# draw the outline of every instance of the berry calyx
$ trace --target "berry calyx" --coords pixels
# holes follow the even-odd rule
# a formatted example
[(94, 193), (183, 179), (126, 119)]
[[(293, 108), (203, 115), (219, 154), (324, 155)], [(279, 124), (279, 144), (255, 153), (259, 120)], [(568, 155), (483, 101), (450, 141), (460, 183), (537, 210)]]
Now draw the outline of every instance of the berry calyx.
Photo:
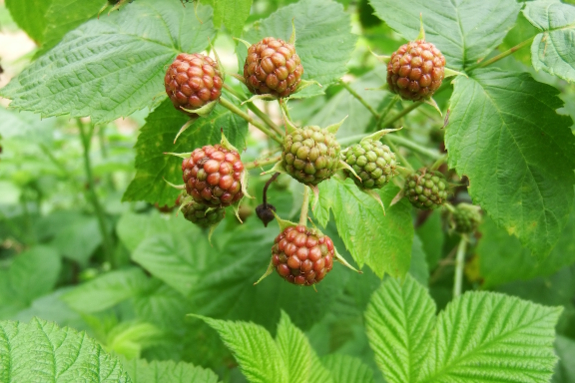
[(405, 100), (419, 101), (429, 99), (440, 86), (445, 75), (444, 69), (446, 62), (445, 58), (437, 48), (431, 43), (421, 40), (417, 40), (401, 46), (397, 51), (393, 53), (388, 64), (387, 79), (388, 84), (391, 91), (399, 95)]
[(466, 203), (459, 203), (456, 207), (451, 209), (451, 223), (453, 228), (457, 233), (462, 234), (468, 234), (474, 232), (477, 228), (481, 222), (482, 218), (479, 206), (474, 205)]
[(331, 239), (316, 230), (308, 228), (302, 225), (286, 227), (276, 238), (272, 250), (272, 265), (278, 274), (287, 281), (294, 284), (308, 286), (313, 285), (321, 281), (332, 268), (335, 255), (335, 250)]
[(390, 181), (393, 176), (397, 174), (396, 165), (397, 167), (396, 156), (387, 145), (383, 145), (379, 140), (367, 140), (354, 145), (345, 150), (343, 154), (344, 160), (354, 171), (360, 180), (348, 170), (344, 171), (349, 177), (353, 178), (357, 186), (364, 189), (377, 189), (381, 188)]
[(225, 209), (219, 207), (211, 208), (203, 204), (194, 201), (187, 204), (183, 206), (181, 210), (183, 214), (185, 219), (203, 228), (208, 228), (217, 224), (224, 219), (225, 215)]
[(164, 79), (166, 92), (175, 107), (180, 110), (189, 115), (193, 115), (193, 112), (188, 112), (205, 106), (211, 102), (217, 101), (221, 95), (221, 89), (223, 85), (223, 81), (216, 62), (209, 57), (198, 53), (191, 54), (181, 53), (176, 58), (167, 71)]
[(297, 54), (294, 46), (280, 39), (276, 39), (272, 37), (267, 37), (259, 42), (250, 46), (248, 50), (248, 54), (244, 66), (244, 77), (246, 85), (252, 93), (260, 95), (268, 94), (277, 97), (287, 97), (296, 91), (304, 71), (300, 58)]
[(310, 126), (302, 128), (296, 129), (284, 137), (282, 159), (282, 165), (288, 174), (300, 182), (309, 185), (316, 185), (322, 181), (328, 179), (337, 171), (340, 151), (340, 146), (331, 132), (316, 126)]
[(446, 200), (448, 196), (448, 192), (447, 183), (444, 176), (439, 172), (423, 168), (407, 177), (405, 187), (405, 194), (414, 207), (424, 210), (430, 210), (442, 205)]
[(237, 151), (228, 149), (218, 144), (214, 145), (208, 145), (194, 150), (191, 154), (189, 158), (185, 158), (182, 163), (183, 177), (187, 193), (197, 202), (205, 205), (209, 207), (224, 207), (229, 206), (238, 201), (243, 197), (242, 186), (242, 179), (244, 171), (244, 166)]

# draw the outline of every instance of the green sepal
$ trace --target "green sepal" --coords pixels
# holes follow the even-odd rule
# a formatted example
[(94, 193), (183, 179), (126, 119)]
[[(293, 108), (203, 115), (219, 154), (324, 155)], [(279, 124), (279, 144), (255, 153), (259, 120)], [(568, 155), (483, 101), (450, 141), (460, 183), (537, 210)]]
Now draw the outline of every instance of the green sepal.
[(386, 83), (381, 86), (376, 88), (365, 88), (365, 90), (372, 91), (390, 91), (389, 87), (390, 86)]
[(223, 148), (237, 152), (239, 155), (239, 150), (232, 145), (227, 138), (224, 133), (223, 129), (221, 129), (221, 137), (220, 144)]
[(383, 211), (384, 217), (386, 214), (385, 207), (382, 200), (381, 199), (380, 195), (376, 191), (372, 189), (368, 189), (360, 188), (361, 192), (362, 191), (371, 197), (376, 200), (381, 207)]
[(295, 48), (296, 40), (296, 33), (295, 22), (295, 18), (292, 18), (291, 25), (292, 23), (292, 33), (289, 40), (289, 44), (293, 45)]
[(278, 100), (284, 121), (285, 125), (286, 132), (290, 134), (294, 133), (299, 128), (289, 119), (287, 111), (287, 102), (280, 100)]
[(288, 174), (283, 165), (283, 161), (281, 158), (272, 168), (268, 170), (261, 173), (259, 174), (261, 175), (274, 174), (272, 173), (278, 172), (284, 174)]
[(403, 186), (400, 191), (397, 194), (392, 200), (390, 204), (390, 207), (393, 206), (398, 203), (401, 199), (405, 197), (405, 189)]
[(244, 77), (238, 74), (234, 73), (230, 74), (230, 76), (234, 77), (236, 79), (241, 82), (241, 83), (245, 85), (245, 81)]
[(255, 100), (270, 101), (274, 101), (278, 98), (270, 94), (262, 94), (260, 95), (254, 95), (248, 99), (242, 102), (241, 105), (243, 105), (249, 102), (253, 102)]
[(420, 13), (420, 30), (418, 35), (416, 39), (417, 40), (425, 40), (425, 33), (423, 21), (422, 17), (422, 13)]
[(185, 184), (177, 185), (172, 183), (168, 181), (164, 178), (162, 179), (170, 186), (178, 190), (185, 190)]
[[(300, 80), (300, 81), (294, 92), (293, 91), (292, 95), (297, 93), (306, 88), (312, 85), (317, 85), (321, 88), (323, 88), (322, 84), (314, 80)], [(290, 99), (291, 95), (286, 98), (289, 99)]]
[(201, 117), (207, 116), (211, 113), (218, 103), (218, 100), (214, 100), (209, 102), (205, 105), (197, 109), (186, 109), (181, 107), (180, 109), (188, 113), (200, 116)]
[(393, 129), (384, 129), (376, 132), (361, 139), (360, 143), (363, 143), (369, 141), (378, 141), (385, 135), (389, 134), (389, 133), (398, 131), (403, 129), (403, 127), (399, 127), (401, 128)]
[(440, 115), (441, 116), (443, 117), (443, 115), (436, 101), (431, 97), (423, 101), (424, 103), (429, 105), (433, 107)]
[[(351, 173), (361, 182), (362, 182), (362, 179), (361, 178), (350, 165), (345, 162), (344, 160), (340, 159), (339, 163), (338, 168), (337, 170), (341, 170), (343, 169), (347, 170)], [(343, 153), (350, 149), (350, 147), (348, 147), (341, 153)]]
[(168, 155), (180, 158), (185, 159), (189, 158), (191, 156), (192, 152), (179, 153), (171, 152), (165, 152), (162, 154), (167, 155)]
[(173, 142), (175, 144), (180, 135), (192, 125), (199, 117), (198, 115), (192, 115), (188, 121), (182, 126), (176, 135)]
[(250, 48), (252, 44), (251, 44), (248, 42), (242, 39), (235, 37), (233, 39), (244, 44), (248, 50)]
[(270, 258), (270, 261), (266, 270), (262, 276), (253, 284), (254, 286), (258, 284), (264, 279), (272, 273), (274, 269), (273, 263), (272, 262)]
[(300, 224), (287, 220), (281, 219), (277, 214), (275, 211), (271, 210), (271, 211), (275, 218), (278, 223), (281, 232), (290, 227), (294, 227), (299, 225)]
[(391, 56), (387, 55), (379, 55), (375, 53), (369, 48), (370, 53), (379, 61), (383, 63), (388, 64), (391, 59)]
[(446, 78), (461, 75), (467, 78), (468, 78), (468, 75), (466, 73), (462, 72), (456, 71), (452, 69), (445, 67), (444, 70), (444, 78)]
[(362, 271), (355, 268), (345, 260), (345, 258), (338, 252), (336, 247), (334, 245), (334, 256), (335, 260), (336, 260), (348, 268), (360, 274), (364, 274), (363, 273)]
[(346, 115), (341, 121), (335, 124), (330, 125), (325, 128), (326, 131), (335, 135), (338, 131), (341, 126), (345, 121), (348, 117), (348, 115)]
[(225, 75), (226, 75), (224, 68), (222, 67), (220, 59), (214, 46), (213, 47), (213, 42), (212, 44), (211, 40), (209, 45), (212, 52), (213, 51), (215, 58), (216, 58), (217, 68), (221, 75), (222, 80), (224, 83), (225, 79)]

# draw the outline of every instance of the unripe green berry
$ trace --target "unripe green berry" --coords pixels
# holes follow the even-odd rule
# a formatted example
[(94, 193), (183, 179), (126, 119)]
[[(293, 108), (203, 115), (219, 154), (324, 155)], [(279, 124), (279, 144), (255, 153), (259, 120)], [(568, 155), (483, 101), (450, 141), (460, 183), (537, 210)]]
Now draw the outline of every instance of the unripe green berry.
[(424, 210), (430, 210), (442, 205), (448, 197), (447, 186), (446, 180), (441, 173), (423, 168), (407, 177), (405, 188), (405, 194), (414, 207)]
[(220, 222), (225, 216), (225, 208), (211, 208), (203, 204), (193, 201), (183, 206), (181, 210), (185, 218), (195, 224), (203, 228), (208, 228)]
[(339, 160), (340, 146), (337, 142), (333, 134), (316, 126), (310, 126), (299, 129), (292, 133), (285, 136), (283, 144), (282, 164), (286, 171), (298, 181), (308, 185), (316, 185), (320, 182), (331, 177), (336, 172)]
[(361, 179), (361, 181), (347, 169), (345, 174), (354, 179), (357, 186), (366, 189), (375, 189), (380, 188), (387, 184), (396, 173), (396, 168), (397, 164), (395, 155), (388, 147), (377, 140), (369, 140), (350, 146), (343, 154), (344, 161), (348, 164)]
[(454, 211), (451, 212), (451, 222), (454, 229), (457, 233), (464, 234), (468, 234), (474, 232), (478, 226), (481, 222), (482, 218), (480, 210), (480, 207), (473, 205), (465, 203), (461, 203), (455, 207)]

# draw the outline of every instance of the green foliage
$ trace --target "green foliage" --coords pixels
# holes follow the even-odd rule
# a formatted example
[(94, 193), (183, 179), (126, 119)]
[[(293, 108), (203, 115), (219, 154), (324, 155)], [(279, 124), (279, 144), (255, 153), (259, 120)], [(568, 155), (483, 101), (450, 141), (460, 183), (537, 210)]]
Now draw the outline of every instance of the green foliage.
[[(575, 296), (574, 129), (575, 107), (573, 38), (573, 1), (457, 0), (361, 0), (224, 0), (188, 1), (120, 0), (117, 12), (108, 0), (7, 0), (0, 5), (0, 21), (4, 37), (0, 46), (0, 137), (0, 321), (0, 368), (0, 382), (239, 382), (402, 383), (574, 382)], [(342, 167), (304, 198), (304, 186), (286, 174), (272, 177), (286, 133), (294, 127), (335, 125), (344, 120), (335, 135), (342, 150), (383, 129), (392, 130), (380, 138), (396, 156), (398, 172), (384, 188), (365, 193)], [(182, 217), (182, 156), (204, 146), (222, 142), (237, 147), (246, 173), (237, 166), (234, 182), (241, 176), (244, 196), (212, 231), (203, 230)], [(448, 67), (462, 72), (446, 80), (434, 95), (440, 114), (431, 105), (403, 101), (387, 89), (387, 62), (385, 56), (420, 33), (420, 14), (427, 40), (444, 52)], [(293, 39), (304, 68), (304, 89), (287, 99), (275, 100), (250, 99), (241, 77), (247, 50), (241, 39), (253, 44), (265, 37)], [(337, 261), (325, 279), (312, 287), (295, 286), (277, 276), (271, 252), (276, 237), (285, 254), (294, 250), (280, 240), (280, 219), (307, 225), (329, 235), (340, 257), (363, 271), (356, 274)], [(164, 74), (174, 57), (181, 52), (206, 54), (217, 60), (225, 82), (220, 100), (210, 113), (193, 120), (173, 106), (164, 91)], [(408, 175), (423, 167), (442, 174), (451, 194), (434, 212), (413, 209), (402, 192)], [(484, 221), (475, 231), (459, 235), (450, 228), (450, 212), (461, 202), (480, 206)], [(213, 160), (186, 170), (201, 191), (204, 179), (215, 194), (229, 169), (216, 169)], [(264, 227), (255, 212), (263, 202), (274, 205), (277, 218)], [(311, 254), (312, 242), (298, 245), (292, 265)], [(315, 170), (322, 168), (320, 140), (317, 144)], [(275, 55), (272, 67), (291, 68)], [(417, 77), (417, 59), (408, 70)], [(290, 76), (281, 68), (274, 76)]]
[(46, 14), (53, 0), (6, 0), (6, 6), (10, 11), (14, 20), (36, 43), (41, 44), (45, 38), (44, 30), (47, 24)]
[(22, 253), (16, 258), (8, 268), (4, 269), (0, 269), (0, 319), (7, 319), (21, 310), (29, 306), (35, 299), (52, 291), (55, 286), (60, 270), (60, 260), (58, 254), (52, 248), (39, 246)]
[(441, 0), (411, 0), (399, 2), (392, 0), (370, 0), (370, 4), (374, 7), (377, 16), (383, 20), (406, 39), (411, 41), (417, 37), (420, 28), (419, 19), (421, 14), (426, 34), (426, 40), (436, 45), (446, 58), (447, 67), (459, 70), (474, 64), (483, 59), (502, 41), (506, 33), (513, 25), (520, 10), (519, 4), (514, 0), (463, 1), (459, 3), (445, 2)]
[(575, 7), (562, 3), (558, 0), (539, 0), (527, 3), (523, 13), (528, 20), (537, 28), (544, 32), (538, 34), (535, 38), (531, 47), (532, 61), (535, 70), (543, 70), (551, 74), (571, 82), (575, 81), (575, 56), (571, 50), (572, 42), (575, 37)]
[(93, 381), (115, 383), (123, 382), (130, 383), (130, 379), (124, 370), (118, 358), (105, 352), (100, 345), (84, 334), (69, 328), (60, 328), (53, 323), (34, 318), (29, 324), (9, 321), (0, 321), (0, 377), (2, 382), (51, 381), (61, 383), (70, 382), (78, 382), (79, 377), (87, 381)]
[(451, 112), (446, 130), (446, 146), (449, 153), (449, 165), (455, 168), (459, 174), (468, 176), (470, 180), (469, 192), (475, 203), (480, 205), (494, 220), (498, 225), (517, 237), (539, 257), (547, 256), (557, 241), (566, 223), (573, 204), (574, 162), (570, 155), (575, 147), (575, 138), (568, 127), (572, 124), (571, 118), (555, 113), (564, 104), (557, 96), (557, 89), (537, 82), (530, 75), (488, 70), (475, 71), (472, 78), (457, 77), (451, 103)]
[[(409, 269), (413, 235), (413, 227), (411, 221), (409, 203), (405, 200), (398, 204), (386, 209), (386, 216), (377, 201), (357, 188), (352, 180), (348, 179), (344, 182), (332, 180), (320, 184), (319, 206), (315, 213), (315, 217), (321, 225), (325, 226), (330, 218), (330, 209), (333, 213), (338, 230), (347, 248), (356, 262), (360, 267), (367, 265), (380, 277), (387, 273), (393, 276), (403, 276)], [(399, 190), (391, 186), (387, 186), (382, 195), (383, 204), (387, 207)], [(379, 235), (383, 231), (387, 235)]]
[(554, 326), (562, 309), (544, 307), (499, 294), (480, 292), (471, 292), (454, 301), (435, 318), (435, 306), (425, 289), (408, 276), (403, 283), (389, 278), (374, 295), (366, 312), (369, 341), (376, 352), (376, 359), (387, 380), (391, 382), (489, 382), (493, 381), (524, 382), (528, 379), (534, 382), (546, 382), (550, 379), (556, 359), (552, 349)]
[(124, 368), (130, 376), (133, 383), (184, 383), (188, 382), (201, 383), (219, 383), (217, 375), (211, 371), (194, 366), (188, 363), (175, 363), (172, 361), (155, 361), (149, 362), (142, 359), (134, 359), (130, 360), (123, 360), (122, 363)]
[[(197, 20), (191, 6), (182, 11), (181, 5), (174, 1), (158, 3), (152, 0), (141, 0), (130, 5), (129, 12), (117, 12), (104, 19), (87, 22), (67, 35), (58, 46), (47, 55), (41, 57), (2, 90), (1, 95), (12, 99), (11, 107), (38, 113), (45, 117), (70, 114), (72, 118), (90, 116), (95, 123), (102, 123), (126, 116), (146, 107), (156, 105), (166, 97), (163, 91), (163, 80), (166, 66), (182, 51), (200, 51), (208, 47), (208, 39), (213, 39), (214, 31), (211, 19), (211, 8), (198, 6), (198, 15), (202, 20), (202, 24)], [(149, 20), (144, 29), (141, 23), (143, 19)], [(182, 34), (180, 29), (185, 24), (187, 33)]]

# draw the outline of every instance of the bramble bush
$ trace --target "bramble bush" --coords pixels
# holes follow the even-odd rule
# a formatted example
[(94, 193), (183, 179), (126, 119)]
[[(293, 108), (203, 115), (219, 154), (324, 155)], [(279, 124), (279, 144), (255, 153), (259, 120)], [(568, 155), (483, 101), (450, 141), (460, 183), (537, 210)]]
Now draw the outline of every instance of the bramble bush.
[[(6, 0), (0, 7), (1, 41), (13, 42), (2, 48), (0, 102), (0, 382), (135, 382), (390, 383), (575, 382), (575, 270), (574, 155), (575, 6), (555, 0), (404, 0), (213, 0), (195, 1), (161, 0)], [(36, 44), (30, 52), (17, 46), (25, 34)]]

